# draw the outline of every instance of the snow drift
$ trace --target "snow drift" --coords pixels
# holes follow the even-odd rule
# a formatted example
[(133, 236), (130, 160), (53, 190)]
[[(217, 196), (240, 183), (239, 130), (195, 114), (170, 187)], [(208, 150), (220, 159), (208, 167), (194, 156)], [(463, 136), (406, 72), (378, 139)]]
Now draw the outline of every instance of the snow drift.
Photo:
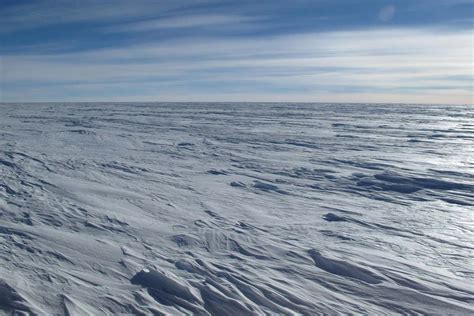
[(12, 312), (41, 315), (134, 314), (208, 314), (223, 315), (371, 313), (376, 315), (398, 313), (473, 314), (474, 289), (472, 259), (474, 195), (474, 113), (471, 107), (455, 106), (300, 104), (97, 104), (0, 104), (0, 311), (6, 315)]

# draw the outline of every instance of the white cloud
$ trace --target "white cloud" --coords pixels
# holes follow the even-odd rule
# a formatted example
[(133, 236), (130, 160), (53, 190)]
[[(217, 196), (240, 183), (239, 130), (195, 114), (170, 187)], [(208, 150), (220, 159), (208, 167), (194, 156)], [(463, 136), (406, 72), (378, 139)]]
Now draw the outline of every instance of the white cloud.
[[(171, 90), (184, 99), (213, 99), (226, 96), (239, 97), (234, 91), (239, 90), (241, 100), (249, 101), (250, 96), (272, 100), (316, 101), (332, 96), (334, 101), (355, 100), (403, 102), (418, 102), (422, 100), (426, 103), (472, 103), (472, 54), (472, 32), (443, 33), (424, 30), (393, 29), (389, 30), (366, 30), (268, 37), (264, 39), (239, 39), (199, 38), (161, 42), (153, 45), (140, 45), (118, 49), (106, 49), (66, 54), (27, 56), (4, 56), (3, 82), (6, 87), (35, 85), (40, 86), (30, 98), (37, 99), (44, 95), (60, 97), (60, 91), (74, 91), (78, 93), (95, 95), (97, 87), (103, 88), (102, 95), (116, 91), (141, 91), (144, 95), (164, 97), (161, 93), (166, 90), (167, 98), (173, 99)], [(26, 87), (23, 91), (5, 88), (4, 99), (25, 98)], [(207, 83), (215, 88), (201, 91), (195, 87)]]

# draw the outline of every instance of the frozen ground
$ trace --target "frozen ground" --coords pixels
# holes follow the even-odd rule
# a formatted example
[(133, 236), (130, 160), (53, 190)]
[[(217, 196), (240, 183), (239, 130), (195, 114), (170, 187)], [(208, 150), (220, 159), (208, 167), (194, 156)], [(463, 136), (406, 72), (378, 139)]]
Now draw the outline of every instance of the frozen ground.
[(222, 315), (367, 313), (372, 314), (416, 313), (461, 315), (474, 313), (473, 223), (474, 199), (474, 108), (466, 106), (444, 106), (293, 104), (1, 104), (0, 113), (0, 313), (8, 314), (14, 310), (43, 315), (128, 314), (140, 315), (193, 313)]

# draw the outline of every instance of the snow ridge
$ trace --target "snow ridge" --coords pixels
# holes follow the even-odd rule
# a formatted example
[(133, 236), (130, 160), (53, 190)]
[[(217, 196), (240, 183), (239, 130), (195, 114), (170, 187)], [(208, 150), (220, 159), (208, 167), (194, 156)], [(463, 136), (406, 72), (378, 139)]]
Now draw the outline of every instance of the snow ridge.
[(474, 299), (472, 255), (474, 196), (474, 110), (468, 106), (331, 104), (239, 104), (70, 103), (64, 104), (0, 104), (0, 314), (62, 315), (167, 314), (227, 315), (367, 313), (380, 315), (397, 313), (472, 314)]

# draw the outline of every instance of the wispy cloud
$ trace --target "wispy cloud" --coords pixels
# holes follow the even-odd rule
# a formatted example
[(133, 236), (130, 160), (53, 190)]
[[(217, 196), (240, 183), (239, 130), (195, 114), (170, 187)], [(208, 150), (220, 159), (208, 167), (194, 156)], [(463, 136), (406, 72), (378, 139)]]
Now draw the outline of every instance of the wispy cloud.
[(252, 2), (214, 1), (138, 1), (132, 5), (129, 1), (49, 2), (30, 2), (24, 5), (11, 5), (0, 9), (0, 37), (6, 45), (0, 48), (0, 101), (106, 99), (137, 100), (224, 100), (228, 97), (235, 101), (241, 100), (322, 101), (371, 101), (455, 103), (472, 103), (472, 49), (473, 45), (472, 28), (456, 27), (454, 15), (464, 10), (467, 2), (462, 0), (440, 0), (435, 8), (449, 13), (436, 25), (434, 16), (424, 24), (409, 17), (415, 12), (426, 12), (428, 2), (421, 0), (415, 4), (402, 0), (395, 5), (375, 6), (369, 0), (361, 11), (351, 12), (352, 1), (344, 1), (345, 6), (323, 1), (277, 1), (282, 7), (275, 6), (273, 1)]
[[(188, 2), (179, 0), (162, 0), (158, 1), (148, 0), (143, 0), (131, 2), (126, 0), (103, 1), (85, 0), (79, 1), (37, 1), (13, 6), (9, 6), (0, 10), (0, 32), (12, 32), (24, 29), (30, 29), (47, 26), (69, 23), (88, 22), (92, 22), (96, 24), (102, 24), (108, 22), (126, 22), (131, 20), (149, 18), (159, 15), (164, 15), (175, 10), (186, 8), (192, 4)], [(203, 4), (210, 2), (209, 0), (194, 0), (192, 5)]]
[(188, 28), (211, 27), (227, 27), (235, 25), (243, 26), (242, 24), (258, 20), (258, 17), (250, 17), (235, 15), (228, 15), (208, 14), (206, 15), (188, 15), (173, 17), (158, 18), (142, 21), (130, 23), (122, 24), (118, 26), (113, 26), (105, 28), (106, 31), (111, 32), (131, 32), (150, 31), (164, 29), (177, 29)]
[(138, 85), (159, 91), (170, 89), (190, 98), (196, 93), (196, 87), (211, 94), (213, 84), (224, 92), (229, 90), (232, 85), (241, 87), (239, 91), (253, 93), (265, 86), (266, 93), (283, 89), (288, 92), (304, 92), (306, 101), (318, 101), (321, 91), (336, 93), (347, 91), (355, 91), (360, 94), (415, 94), (424, 95), (427, 102), (451, 98), (452, 103), (469, 103), (472, 96), (469, 79), (472, 73), (470, 32), (458, 33), (436, 33), (429, 31), (409, 31), (400, 29), (396, 30), (333, 32), (292, 36), (277, 36), (263, 40), (249, 39), (232, 40), (203, 38), (199, 39), (185, 39), (150, 45), (141, 45), (119, 49), (106, 49), (77, 53), (30, 56), (5, 56), (4, 78), (6, 85), (41, 86), (46, 90), (55, 87), (95, 91), (91, 85), (111, 84), (110, 89), (115, 86)]

